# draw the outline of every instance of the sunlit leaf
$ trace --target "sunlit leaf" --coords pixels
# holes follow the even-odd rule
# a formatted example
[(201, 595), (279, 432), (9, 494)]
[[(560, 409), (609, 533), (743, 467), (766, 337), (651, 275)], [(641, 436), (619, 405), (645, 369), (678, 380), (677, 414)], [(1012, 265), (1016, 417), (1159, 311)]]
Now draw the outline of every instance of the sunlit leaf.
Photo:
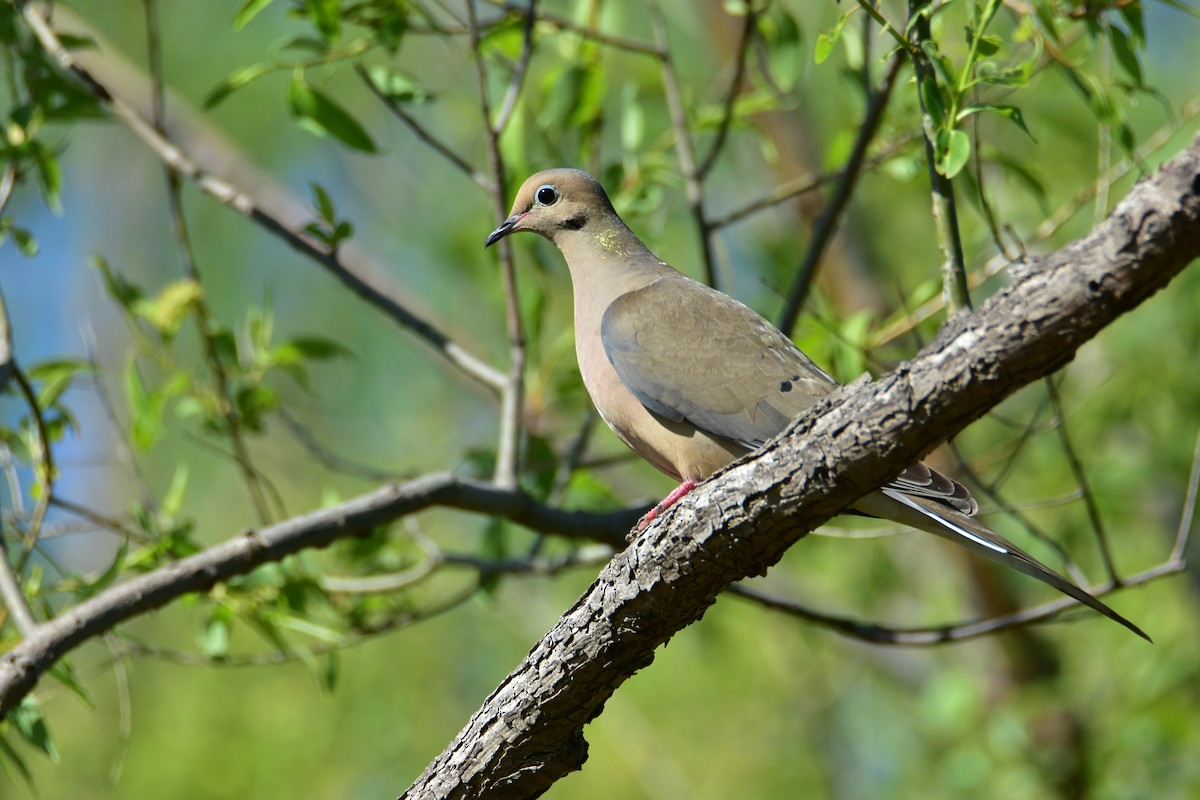
[(343, 108), (326, 95), (311, 87), (305, 82), (302, 72), (296, 71), (288, 93), (289, 104), (292, 112), (304, 128), (319, 136), (330, 135), (352, 148), (365, 152), (373, 153), (377, 150), (374, 142), (360, 123)]
[(955, 177), (967, 163), (970, 153), (970, 139), (964, 131), (943, 129), (938, 131), (936, 143), (937, 160), (936, 165), (937, 171), (949, 179)]
[(211, 109), (219, 104), (235, 91), (251, 83), (271, 71), (271, 66), (267, 64), (254, 64), (239, 69), (232, 73), (212, 90), (208, 93), (203, 102), (204, 108)]
[(980, 104), (966, 107), (959, 111), (956, 121), (961, 122), (973, 114), (982, 113), (990, 113), (998, 115), (1010, 120), (1015, 124), (1032, 139), (1032, 135), (1026, 125), (1020, 109), (1014, 106), (990, 104)]
[(245, 0), (237, 12), (233, 24), (234, 30), (240, 30), (248, 24), (252, 19), (273, 2), (273, 0)]
[(190, 279), (182, 279), (166, 285), (155, 298), (141, 298), (133, 304), (133, 311), (148, 322), (164, 336), (169, 337), (177, 334), (183, 320), (203, 294), (203, 290), (199, 283)]

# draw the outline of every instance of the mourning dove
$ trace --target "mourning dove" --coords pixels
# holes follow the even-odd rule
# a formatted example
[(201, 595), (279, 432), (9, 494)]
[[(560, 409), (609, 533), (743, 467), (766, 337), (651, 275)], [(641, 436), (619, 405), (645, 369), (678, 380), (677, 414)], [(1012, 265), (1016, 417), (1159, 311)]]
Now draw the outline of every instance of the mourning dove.
[[(599, 182), (579, 170), (557, 169), (534, 174), (519, 189), (510, 216), (486, 238), (485, 248), (518, 231), (531, 231), (551, 241), (565, 257), (573, 285), (576, 351), (583, 382), (602, 419), (625, 444), (681, 485), (642, 519), (641, 528), (712, 473), (767, 442), (838, 383), (797, 348), (790, 339), (747, 306), (675, 270), (654, 255), (619, 217)], [(851, 506), (854, 512), (891, 520), (938, 535), (1042, 581), (1149, 639), (1137, 626), (972, 518), (978, 506), (965, 487), (920, 463)]]

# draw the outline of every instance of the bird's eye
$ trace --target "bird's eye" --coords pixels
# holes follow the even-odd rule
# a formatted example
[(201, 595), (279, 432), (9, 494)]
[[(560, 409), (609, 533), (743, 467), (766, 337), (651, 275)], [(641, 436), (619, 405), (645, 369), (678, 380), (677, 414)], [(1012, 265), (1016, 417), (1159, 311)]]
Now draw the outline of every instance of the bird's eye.
[(536, 190), (535, 198), (538, 204), (544, 206), (553, 205), (559, 198), (558, 190), (553, 186), (548, 184), (540, 187)]

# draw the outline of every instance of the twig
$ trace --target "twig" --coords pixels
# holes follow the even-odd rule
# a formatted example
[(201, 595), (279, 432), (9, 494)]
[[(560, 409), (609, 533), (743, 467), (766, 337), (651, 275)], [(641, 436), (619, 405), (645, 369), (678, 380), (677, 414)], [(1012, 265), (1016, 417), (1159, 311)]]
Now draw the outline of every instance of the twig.
[(779, 327), (786, 334), (790, 335), (806, 299), (819, 263), (853, 193), (865, 162), (868, 149), (877, 132), (905, 55), (898, 51), (890, 61), (881, 84), (871, 95), (852, 150), (839, 176), (838, 183), (828, 204), (814, 227), (808, 247), (790, 286), (780, 318)]
[(529, 0), (525, 16), (522, 40), (522, 49), (515, 66), (499, 112), (491, 126), (498, 134), (504, 131), (515, 108), (533, 51), (533, 36), (534, 26), (537, 19), (536, 4), (538, 0)]
[[(618, 49), (657, 57), (661, 57), (661, 49), (653, 45), (628, 38), (606, 33), (577, 23), (567, 18), (539, 11), (537, 21), (551, 25), (557, 29), (571, 32), (598, 43)], [(514, 15), (523, 16), (527, 15), (527, 9), (515, 3), (496, 0), (486, 0), (492, 5)]]
[(1117, 573), (1110, 546), (1101, 515), (1085, 471), (1078, 457), (1068, 432), (1062, 404), (1057, 388), (1052, 378), (1048, 377), (1043, 381), (1057, 421), (1056, 428), (1063, 452), (1076, 482), (1083, 493), (1083, 499), (1107, 576), (1110, 582), (1119, 586), (1121, 581)]
[(250, 530), (214, 546), (107, 589), (38, 627), (22, 644), (0, 656), (0, 717), (4, 716), (58, 659), (85, 641), (110, 630), (119, 623), (164, 605), (187, 593), (203, 591), (232, 576), (244, 574), (263, 563), (272, 563), (303, 549), (327, 546), (335, 540), (359, 534), (429, 507), (443, 507), (494, 515), (540, 531), (575, 539), (604, 542), (619, 550), (625, 546), (624, 536), (644, 509), (625, 509), (605, 514), (565, 511), (541, 504), (522, 492), (441, 472), (401, 484), (391, 484), (333, 507), (298, 516), (255, 531)]
[(712, 227), (705, 216), (702, 179), (697, 169), (692, 150), (686, 115), (673, 63), (670, 56), (666, 25), (661, 8), (656, 0), (649, 3), (650, 17), (659, 54), (660, 72), (669, 115), (674, 133), (681, 174), (684, 182), (686, 199), (697, 229), (701, 252), (705, 282), (710, 286), (718, 288), (715, 259), (712, 244)]
[(2, 172), (0, 172), (0, 214), (2, 214), (12, 196), (16, 181), (16, 171), (14, 163), (10, 162), (5, 164)]
[[(971, 302), (955, 202), (953, 182), (938, 171), (934, 145), (937, 129), (931, 110), (925, 107), (924, 92), (918, 91), (922, 119), (925, 135), (925, 152), (931, 186), (933, 219), (944, 261), (942, 269), (944, 306), (952, 313), (971, 309)], [(922, 48), (922, 43), (930, 38), (929, 17), (919, 6), (918, 0), (909, 0), (910, 14), (917, 14), (917, 19), (911, 25), (913, 41), (907, 51), (912, 61), (917, 77), (917, 87), (936, 80), (935, 72)]]
[(479, 186), (489, 193), (496, 193), (496, 188), (492, 181), (446, 144), (427, 130), (394, 99), (382, 91), (361, 64), (355, 64), (354, 69), (366, 86), (386, 108), (402, 121), (419, 140), (432, 148)]
[[(1101, 180), (1111, 184), (1127, 173), (1164, 145), (1179, 129), (1182, 123), (1200, 114), (1200, 96), (1196, 96), (1186, 103), (1176, 119), (1162, 126), (1136, 150), (1133, 158), (1122, 159), (1106, 173), (1061, 206), (1035, 229), (1028, 241), (1045, 241), (1060, 231), (1066, 224), (1098, 191)], [(883, 346), (903, 336), (918, 325), (941, 311), (946, 299), (938, 295), (913, 311), (878, 331), (870, 345), (872, 349)], [(1011, 265), (1011, 260), (1002, 252), (991, 257), (980, 269), (973, 271), (969, 277), (970, 288), (976, 288)]]
[[(190, 306), (197, 329), (203, 357), (216, 389), (217, 410), (222, 420), (244, 482), (261, 524), (266, 524), (271, 518), (266, 499), (247, 447), (239, 416), (234, 406), (228, 376), (215, 350), (211, 312), (201, 291)], [(198, 287), (203, 285), (191, 244), (189, 230), (183, 211), (180, 176), (164, 163), (163, 172), (167, 190), (168, 208), (173, 237), (183, 274)], [(165, 138), (163, 74), (156, 0), (143, 0), (152, 98), (152, 124), (158, 135)]]
[(399, 473), (378, 468), (353, 461), (337, 454), (318, 441), (309, 428), (299, 422), (286, 407), (281, 405), (275, 412), (296, 441), (311, 455), (330, 470), (372, 481), (393, 481), (403, 478)]
[[(714, 230), (739, 222), (752, 215), (785, 202), (798, 196), (820, 188), (841, 178), (845, 170), (840, 170), (833, 172), (811, 173), (791, 179), (780, 184), (766, 195), (747, 204), (729, 211), (724, 214), (710, 218), (709, 223)], [(884, 162), (909, 145), (916, 137), (905, 136), (891, 143), (879, 152), (865, 159), (863, 168), (872, 168)]]
[(417, 336), (465, 374), (491, 389), (502, 390), (507, 381), (506, 376), (467, 351), (434, 326), (411, 311), (343, 260), (341, 256), (327, 245), (289, 227), (280, 219), (265, 210), (237, 186), (208, 172), (191, 159), (182, 149), (159, 134), (145, 118), (74, 60), (32, 3), (20, 7), (23, 17), (41, 45), (62, 70), (79, 81), (82, 87), (126, 125), (169, 168), (193, 181), (202, 192), (249, 218), (299, 252), (320, 264), (363, 300), (379, 309), (399, 325)]
[(1194, 450), (1185, 499), (1170, 559), (1172, 561), (1184, 562), (1192, 528), (1197, 501), (1198, 489), (1200, 489), (1200, 435), (1198, 435)]
[[(963, 641), (1038, 622), (1048, 621), (1071, 609), (1083, 608), (1075, 600), (1065, 597), (1009, 614), (973, 621), (965, 621), (942, 626), (903, 628), (889, 627), (830, 614), (747, 587), (733, 586), (729, 592), (768, 608), (826, 627), (851, 638), (876, 644), (902, 646), (930, 646)], [(1083, 588), (1095, 597), (1101, 597), (1121, 589), (1146, 584), (1165, 576), (1183, 572), (1187, 565), (1182, 559), (1173, 556), (1160, 565), (1132, 575), (1118, 583), (1110, 582)]]
[(40, 529), (48, 509), (49, 499), (53, 492), (56, 468), (48, 431), (43, 413), (38, 403), (37, 396), (27, 378), (19, 367), (13, 362), (12, 369), (12, 377), (26, 402), (36, 431), (38, 446), (36, 475), (39, 485), (39, 494), (25, 534), (22, 553), (17, 565), (18, 570), (22, 570), (37, 541)]
[[(517, 486), (523, 435), (524, 381), (526, 350), (511, 242), (500, 240), (500, 262), (505, 301), (506, 325), (510, 359), (509, 370), (502, 389), (499, 432), (493, 480), (500, 486), (511, 488)], [(485, 127), (488, 162), (496, 189), (492, 197), (497, 220), (504, 219), (507, 211), (503, 190), (507, 183), (505, 166), (499, 142), (502, 131), (498, 121), (493, 123), (488, 91), (488, 76), (474, 3), (468, 2), (466, 7), (480, 99), (480, 107)], [(526, 26), (520, 62), (527, 62), (532, 48), (532, 19)], [(520, 75), (514, 74), (511, 86), (520, 82)], [(530, 0), (529, 12), (531, 19), (534, 11), (533, 0)], [(525, 70), (519, 63), (518, 68), (522, 76)]]
[(748, 51), (756, 27), (759, 11), (753, 7), (753, 0), (749, 0), (745, 9), (743, 26), (734, 56), (734, 72), (724, 98), (722, 113), (714, 139), (708, 153), (695, 170), (698, 181), (704, 181), (713, 167), (724, 146), (734, 115), (736, 100), (740, 92), (745, 72)]

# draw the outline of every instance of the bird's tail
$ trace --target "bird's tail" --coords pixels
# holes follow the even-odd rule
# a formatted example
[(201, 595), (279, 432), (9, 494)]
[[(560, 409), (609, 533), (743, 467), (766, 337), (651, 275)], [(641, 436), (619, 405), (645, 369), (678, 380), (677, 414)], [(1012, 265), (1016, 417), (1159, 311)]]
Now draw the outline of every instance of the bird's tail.
[(985, 557), (1018, 570), (1047, 584), (1120, 624), (1148, 641), (1152, 641), (1145, 632), (1089, 593), (1067, 580), (976, 520), (935, 500), (909, 495), (893, 489), (884, 488), (855, 503), (855, 509), (875, 516), (898, 521), (915, 528), (941, 536)]

